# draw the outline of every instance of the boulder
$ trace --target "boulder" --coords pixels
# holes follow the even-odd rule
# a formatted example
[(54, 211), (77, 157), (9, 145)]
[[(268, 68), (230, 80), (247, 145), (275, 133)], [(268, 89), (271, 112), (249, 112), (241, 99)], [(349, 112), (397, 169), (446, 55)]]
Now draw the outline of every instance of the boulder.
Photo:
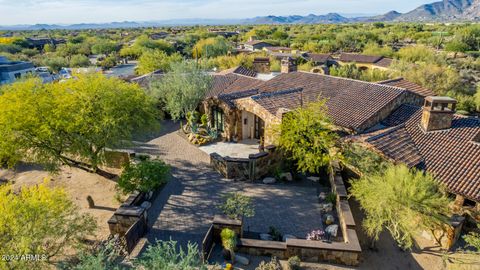
[(141, 205), (141, 207), (147, 210), (153, 205), (149, 202), (147, 201), (144, 201)]
[(284, 241), (282, 242), (286, 242), (287, 239), (294, 239), (298, 238), (292, 235), (287, 234), (285, 235), (284, 235), (282, 240)]
[(235, 257), (235, 261), (243, 265), (249, 265), (249, 259), (241, 255), (236, 254)]
[(263, 183), (266, 184), (274, 184), (276, 181), (276, 179), (272, 177), (267, 177), (263, 179)]
[(334, 224), (333, 225), (329, 225), (325, 230), (325, 232), (330, 234), (331, 236), (336, 237), (338, 232), (338, 225)]
[(323, 212), (331, 212), (333, 209), (333, 204), (331, 203), (325, 203), (320, 205), (320, 210)]
[(324, 201), (326, 199), (327, 195), (328, 194), (324, 192), (320, 192), (320, 194), (318, 196), (319, 200)]
[(325, 223), (328, 225), (329, 225), (333, 224), (335, 220), (333, 216), (334, 215), (327, 214), (329, 215), (326, 215)]
[(312, 176), (307, 177), (308, 180), (315, 182), (319, 182), (320, 181), (320, 177)]
[(260, 239), (262, 240), (266, 240), (271, 241), (272, 239), (271, 235), (269, 234), (262, 233), (261, 235), (260, 233)]
[(280, 178), (282, 179), (286, 179), (288, 181), (293, 181), (293, 177), (291, 173), (289, 172), (285, 173), (280, 174)]

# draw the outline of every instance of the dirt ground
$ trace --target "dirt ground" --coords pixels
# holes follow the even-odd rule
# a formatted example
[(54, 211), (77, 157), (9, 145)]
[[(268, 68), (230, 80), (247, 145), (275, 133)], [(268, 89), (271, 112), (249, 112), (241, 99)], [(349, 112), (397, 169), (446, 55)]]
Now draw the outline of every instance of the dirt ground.
[[(0, 179), (13, 183), (15, 188), (19, 188), (22, 186), (29, 186), (42, 183), (45, 178), (51, 179), (50, 185), (64, 188), (70, 196), (72, 200), (79, 208), (81, 212), (91, 214), (97, 221), (97, 229), (95, 233), (95, 240), (101, 240), (108, 237), (109, 231), (107, 222), (115, 210), (121, 204), (115, 199), (116, 189), (116, 182), (108, 179), (96, 174), (89, 173), (79, 169), (67, 167), (62, 168), (58, 174), (51, 174), (34, 165), (23, 164), (18, 166), (15, 170), (4, 170), (0, 169)], [(89, 194), (95, 202), (95, 208), (89, 209), (87, 200), (86, 199)]]

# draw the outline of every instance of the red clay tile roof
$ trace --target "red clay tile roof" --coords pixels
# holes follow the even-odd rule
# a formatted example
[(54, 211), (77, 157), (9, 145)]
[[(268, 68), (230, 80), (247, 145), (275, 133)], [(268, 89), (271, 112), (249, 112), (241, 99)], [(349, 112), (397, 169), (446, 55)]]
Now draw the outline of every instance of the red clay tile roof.
[(345, 62), (367, 63), (375, 63), (379, 61), (383, 58), (382, 56), (378, 56), (366, 55), (351, 53), (342, 53), (340, 57), (340, 61)]
[(314, 62), (321, 63), (327, 63), (328, 60), (332, 60), (330, 59), (332, 58), (330, 54), (321, 54), (307, 53), (305, 56), (306, 59)]
[(459, 194), (469, 199), (480, 202), (480, 143), (476, 141), (480, 133), (480, 119), (455, 115), (450, 129), (438, 131), (424, 132), (419, 125), (422, 113), (422, 108), (411, 105), (403, 105), (382, 123), (388, 125), (402, 123), (397, 126), (382, 133), (381, 132), (367, 139), (366, 142), (381, 151), (388, 157), (394, 160), (405, 163), (412, 167), (415, 166), (428, 171), (440, 181), (453, 193)]
[(392, 65), (393, 59), (389, 58), (383, 58), (373, 64), (376, 66), (387, 68), (390, 67), (391, 63)]
[(224, 94), (229, 94), (242, 91), (256, 89), (259, 84), (263, 83), (263, 81), (253, 78), (241, 75), (231, 73), (226, 75), (213, 75), (213, 79), (212, 86), (211, 90), (206, 94), (206, 98), (218, 96)]
[(388, 80), (379, 82), (377, 83), (387, 85), (394, 86), (406, 89), (412, 92), (424, 97), (431, 96), (435, 96), (436, 94), (431, 90), (423, 87), (417, 84), (404, 79), (405, 78), (398, 78), (396, 79)]
[(246, 76), (251, 77), (256, 77), (257, 73), (254, 71), (249, 69), (242, 66), (238, 66), (225, 70), (224, 70), (218, 73), (220, 75), (225, 75), (233, 73), (233, 74), (237, 74)]
[(282, 74), (258, 86), (259, 92), (274, 92), (279, 90), (296, 89), (302, 88), (303, 91), (290, 92), (273, 95), (265, 95), (254, 100), (260, 105), (264, 107), (273, 114), (276, 114), (277, 110), (281, 108), (294, 109), (300, 106), (301, 100), (305, 103), (315, 101), (319, 98), (326, 98), (329, 114), (336, 125), (358, 131), (363, 130), (366, 122), (374, 116), (382, 109), (402, 95), (406, 93), (405, 89), (383, 85), (337, 77), (303, 72), (294, 72)]

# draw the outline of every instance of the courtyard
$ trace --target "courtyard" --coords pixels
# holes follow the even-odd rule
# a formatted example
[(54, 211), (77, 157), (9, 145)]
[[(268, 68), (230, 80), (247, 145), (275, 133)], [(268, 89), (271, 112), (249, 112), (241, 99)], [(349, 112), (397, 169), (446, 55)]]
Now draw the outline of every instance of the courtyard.
[(312, 230), (322, 228), (321, 215), (317, 198), (318, 186), (310, 183), (295, 183), (268, 185), (258, 183), (236, 182), (224, 179), (219, 173), (213, 171), (209, 165), (209, 155), (181, 138), (177, 133), (178, 125), (171, 122), (163, 122), (163, 135), (135, 149), (136, 153), (143, 153), (155, 155), (172, 165), (172, 177), (154, 202), (148, 213), (149, 224), (150, 230), (145, 238), (150, 242), (157, 240), (167, 240), (171, 238), (185, 245), (188, 241), (200, 244), (210, 225), (215, 214), (221, 214), (217, 207), (222, 200), (221, 195), (230, 192), (240, 192), (245, 195), (252, 197), (255, 204), (255, 217), (244, 219), (244, 230), (259, 233), (267, 233), (271, 225), (276, 228), (283, 234), (289, 234), (301, 238), (305, 238), (306, 234)]

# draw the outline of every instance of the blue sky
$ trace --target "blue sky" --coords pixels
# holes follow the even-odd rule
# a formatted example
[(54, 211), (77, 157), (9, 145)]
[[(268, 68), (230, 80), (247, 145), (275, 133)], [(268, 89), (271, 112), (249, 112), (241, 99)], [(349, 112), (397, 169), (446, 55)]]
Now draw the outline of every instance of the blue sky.
[(404, 12), (411, 10), (422, 4), (431, 2), (434, 0), (409, 0), (405, 1), (393, 0), (266, 0), (125, 0), (104, 0), (100, 1), (90, 0), (0, 0), (0, 25), (47, 23), (61, 23), (65, 24), (78, 23), (91, 23), (121, 21), (146, 21), (185, 18), (245, 18), (268, 15), (292, 15), (322, 14), (330, 12), (337, 12), (343, 14), (381, 14), (393, 10)]

